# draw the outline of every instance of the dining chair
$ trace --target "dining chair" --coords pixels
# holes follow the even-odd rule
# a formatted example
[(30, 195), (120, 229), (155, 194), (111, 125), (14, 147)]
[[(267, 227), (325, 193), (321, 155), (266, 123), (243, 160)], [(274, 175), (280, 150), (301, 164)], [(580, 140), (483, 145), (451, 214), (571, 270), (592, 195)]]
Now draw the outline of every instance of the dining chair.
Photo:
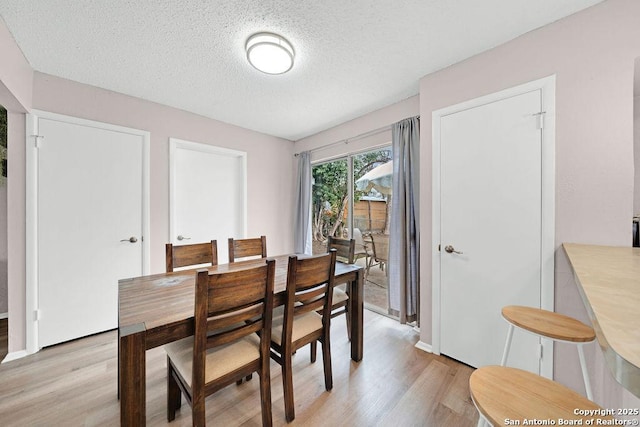
[(365, 269), (364, 278), (365, 282), (370, 269), (370, 266), (373, 260), (373, 251), (369, 247), (368, 243), (364, 241), (364, 239), (361, 230), (358, 228), (353, 228), (353, 237), (355, 241), (354, 256), (354, 262), (361, 258), (365, 257)]
[(207, 270), (199, 270), (196, 274), (195, 307), (194, 318), (195, 331), (193, 336), (165, 345), (167, 356), (167, 420), (174, 421), (176, 410), (181, 407), (181, 395), (184, 395), (192, 410), (193, 426), (205, 426), (205, 397), (256, 371), (260, 378), (260, 390), (263, 426), (272, 426), (270, 379), (270, 349), (275, 268), (275, 260), (267, 260), (264, 265), (241, 270), (209, 274)]
[(274, 311), (273, 326), (271, 336), (271, 358), (281, 365), (284, 394), (286, 421), (291, 422), (295, 417), (292, 370), (292, 355), (300, 348), (308, 344), (320, 341), (322, 346), (325, 388), (328, 392), (333, 387), (332, 376), (330, 341), (330, 310), (334, 280), (336, 251), (328, 253), (300, 259), (296, 256), (289, 256), (285, 302), (282, 308)]
[[(348, 338), (351, 339), (350, 316), (348, 315), (349, 303), (348, 285), (343, 288), (339, 287), (334, 287), (332, 300), (331, 315), (332, 318), (344, 314), (346, 321)], [(342, 239), (329, 236), (327, 246), (327, 252), (331, 251), (332, 249), (336, 251), (336, 258), (346, 263), (351, 264), (355, 263), (355, 239)], [(312, 355), (310, 355), (314, 361), (316, 350), (313, 344), (311, 348)]]
[[(228, 238), (228, 250), (229, 264), (234, 262), (239, 258), (258, 257), (266, 258), (266, 236), (261, 236), (260, 238), (238, 239)], [(252, 379), (252, 374), (246, 377), (247, 382)], [(238, 380), (238, 385), (242, 384), (242, 380)]]
[(166, 243), (166, 272), (173, 272), (175, 268), (205, 264), (218, 265), (217, 246), (217, 240), (212, 240), (207, 243), (200, 243), (176, 246), (170, 243)]
[(262, 236), (258, 238), (238, 239), (228, 238), (228, 246), (229, 262), (231, 263), (235, 262), (238, 258), (252, 257), (256, 256), (266, 258), (267, 256), (267, 251), (266, 236)]
[(336, 256), (337, 260), (350, 264), (355, 263), (355, 239), (345, 239), (329, 236), (327, 243), (327, 252), (332, 249), (336, 249)]
[(378, 234), (372, 233), (370, 237), (371, 237), (371, 241), (374, 255), (374, 261), (378, 263), (374, 265), (379, 265), (381, 270), (385, 270), (388, 261), (389, 241), (389, 236), (384, 234)]
[[(209, 264), (213, 266), (218, 264), (217, 247), (217, 240), (212, 240), (207, 243), (200, 243), (175, 246), (170, 243), (165, 244), (166, 262), (166, 272), (173, 272), (175, 268), (198, 265)], [(120, 386), (118, 383), (118, 397), (120, 394)], [(119, 340), (118, 342), (118, 353), (119, 351)], [(237, 382), (241, 384), (241, 380)], [(118, 370), (119, 373), (119, 365)]]

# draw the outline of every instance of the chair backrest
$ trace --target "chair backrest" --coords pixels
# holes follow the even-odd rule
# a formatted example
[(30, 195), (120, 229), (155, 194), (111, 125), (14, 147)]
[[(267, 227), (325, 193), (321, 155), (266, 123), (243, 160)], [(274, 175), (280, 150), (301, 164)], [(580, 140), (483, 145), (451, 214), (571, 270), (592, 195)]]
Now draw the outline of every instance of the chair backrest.
[(337, 253), (336, 256), (345, 262), (352, 265), (355, 261), (354, 257), (355, 255), (355, 239), (344, 239), (336, 238), (331, 236), (328, 238), (327, 249), (328, 253), (331, 249), (335, 249)]
[(196, 274), (194, 350), (193, 354), (192, 389), (204, 385), (206, 350), (233, 342), (258, 332), (261, 340), (260, 351), (262, 360), (268, 360), (270, 349), (275, 271), (275, 260), (270, 259), (263, 265), (246, 269), (209, 274), (207, 270), (199, 270)]
[(172, 272), (176, 268), (194, 265), (207, 264), (218, 265), (217, 244), (217, 240), (212, 240), (207, 243), (202, 243), (174, 246), (170, 243), (166, 244), (166, 272)]
[(294, 318), (305, 313), (322, 310), (323, 323), (325, 327), (330, 327), (332, 297), (333, 293), (336, 257), (336, 251), (332, 250), (328, 253), (309, 257), (299, 258), (295, 256), (290, 256), (288, 266), (285, 304), (281, 343), (285, 346), (291, 343)]
[(381, 234), (371, 234), (372, 243), (374, 255), (374, 258), (378, 261), (384, 262), (388, 260), (389, 242), (389, 236)]
[(235, 262), (239, 258), (258, 256), (266, 259), (267, 255), (266, 236), (261, 236), (260, 238), (238, 239), (228, 238), (229, 263)]
[(367, 246), (364, 240), (361, 230), (358, 228), (354, 228), (353, 231), (353, 237), (355, 241), (355, 253), (356, 255), (361, 254), (366, 254), (368, 253), (367, 248)]

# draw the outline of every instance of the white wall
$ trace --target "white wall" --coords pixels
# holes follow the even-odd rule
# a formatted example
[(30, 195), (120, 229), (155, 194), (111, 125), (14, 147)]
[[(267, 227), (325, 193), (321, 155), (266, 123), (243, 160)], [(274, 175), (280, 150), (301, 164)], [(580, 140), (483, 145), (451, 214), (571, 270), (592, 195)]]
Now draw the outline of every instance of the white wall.
[[(640, 55), (640, 3), (636, 0), (610, 0), (520, 37), (510, 42), (443, 70), (424, 77), (420, 80), (421, 146), (421, 162), (424, 173), (421, 177), (421, 341), (431, 343), (431, 260), (432, 178), (428, 169), (432, 159), (432, 111), (556, 73), (556, 289), (555, 293), (556, 311), (588, 321), (587, 315), (578, 293), (569, 264), (560, 246), (562, 242), (573, 242), (627, 246), (631, 244), (631, 219), (633, 207), (633, 87), (634, 59)], [(604, 366), (596, 346), (592, 346), (588, 359), (596, 401), (606, 407), (621, 407), (623, 392)], [(558, 343), (555, 354), (555, 379), (577, 390), (583, 390), (575, 348)]]

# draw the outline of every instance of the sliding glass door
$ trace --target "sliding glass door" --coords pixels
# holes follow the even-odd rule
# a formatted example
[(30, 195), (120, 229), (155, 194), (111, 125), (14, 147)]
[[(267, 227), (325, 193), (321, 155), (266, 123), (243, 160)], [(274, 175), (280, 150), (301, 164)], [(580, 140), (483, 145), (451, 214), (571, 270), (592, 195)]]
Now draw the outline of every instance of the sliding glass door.
[(390, 209), (392, 180), (391, 146), (371, 151), (349, 155), (338, 159), (314, 164), (312, 169), (313, 181), (312, 201), (313, 205), (313, 254), (326, 253), (326, 243), (329, 236), (344, 238), (354, 238), (356, 242), (356, 262), (367, 270), (365, 285), (365, 303), (367, 307), (386, 314), (388, 309), (387, 278)]

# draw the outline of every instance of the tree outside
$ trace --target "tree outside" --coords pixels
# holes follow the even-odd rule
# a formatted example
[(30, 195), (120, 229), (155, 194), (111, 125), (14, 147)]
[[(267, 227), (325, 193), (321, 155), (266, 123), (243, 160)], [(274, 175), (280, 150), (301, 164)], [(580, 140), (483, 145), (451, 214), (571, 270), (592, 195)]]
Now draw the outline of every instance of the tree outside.
[[(348, 172), (347, 158), (334, 161), (321, 164), (314, 167), (312, 172), (314, 181), (312, 201), (313, 205), (313, 241), (318, 242), (324, 242), (330, 236), (343, 236), (348, 227), (346, 223), (346, 211), (349, 205)], [(353, 156), (354, 168), (354, 182), (374, 168), (391, 160), (391, 148), (379, 150)], [(359, 201), (361, 197), (368, 195), (361, 191), (354, 189), (354, 202)], [(376, 195), (382, 198), (381, 194)]]

